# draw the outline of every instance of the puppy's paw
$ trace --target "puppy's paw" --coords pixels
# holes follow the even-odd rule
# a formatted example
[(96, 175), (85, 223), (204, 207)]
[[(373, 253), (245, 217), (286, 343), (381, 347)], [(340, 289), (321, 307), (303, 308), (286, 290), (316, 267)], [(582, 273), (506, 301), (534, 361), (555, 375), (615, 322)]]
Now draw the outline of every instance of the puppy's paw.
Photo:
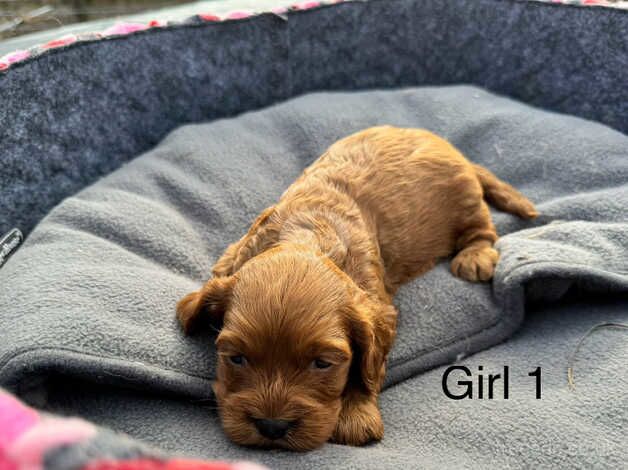
[(373, 441), (377, 441), (382, 439), (384, 432), (383, 421), (375, 400), (365, 400), (360, 398), (356, 399), (345, 399), (335, 430), (330, 441), (341, 444), (358, 446)]
[(481, 281), (488, 281), (493, 277), (495, 266), (499, 258), (499, 254), (494, 248), (487, 246), (469, 246), (458, 253), (451, 262), (451, 270), (454, 275), (463, 279), (474, 282)]

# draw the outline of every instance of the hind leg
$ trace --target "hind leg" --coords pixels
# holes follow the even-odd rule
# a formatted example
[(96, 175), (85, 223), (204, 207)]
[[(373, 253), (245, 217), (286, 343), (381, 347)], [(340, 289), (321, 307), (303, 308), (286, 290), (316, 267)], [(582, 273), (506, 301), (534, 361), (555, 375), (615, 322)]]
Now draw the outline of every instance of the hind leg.
[(490, 280), (493, 276), (496, 264), (499, 258), (499, 253), (492, 247), (498, 237), (491, 219), (489, 209), (485, 202), (481, 201), (465, 219), (462, 229), (456, 243), (456, 248), (458, 252), (451, 262), (451, 271), (456, 276), (473, 282)]

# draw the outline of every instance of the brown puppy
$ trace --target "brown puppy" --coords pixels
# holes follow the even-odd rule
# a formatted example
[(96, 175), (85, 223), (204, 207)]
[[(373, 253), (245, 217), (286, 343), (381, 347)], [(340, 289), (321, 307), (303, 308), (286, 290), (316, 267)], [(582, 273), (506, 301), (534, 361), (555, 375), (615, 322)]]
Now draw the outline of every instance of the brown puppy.
[(383, 438), (383, 424), (376, 400), (384, 377), (386, 359), (395, 336), (396, 312), (391, 299), (401, 284), (431, 269), (438, 259), (455, 254), (450, 266), (453, 274), (473, 282), (491, 280), (499, 254), (492, 248), (497, 237), (486, 202), (525, 219), (538, 215), (532, 203), (510, 186), (498, 180), (490, 171), (469, 162), (451, 144), (425, 130), (378, 127), (362, 131), (336, 142), (291, 185), (276, 205), (263, 211), (243, 238), (228, 247), (213, 269), (214, 278), (179, 302), (176, 315), (188, 333), (201, 317), (224, 323), (216, 341), (219, 358), (214, 388), (224, 429), (231, 439), (243, 445), (276, 446), (299, 450), (313, 449), (328, 440), (355, 445)]

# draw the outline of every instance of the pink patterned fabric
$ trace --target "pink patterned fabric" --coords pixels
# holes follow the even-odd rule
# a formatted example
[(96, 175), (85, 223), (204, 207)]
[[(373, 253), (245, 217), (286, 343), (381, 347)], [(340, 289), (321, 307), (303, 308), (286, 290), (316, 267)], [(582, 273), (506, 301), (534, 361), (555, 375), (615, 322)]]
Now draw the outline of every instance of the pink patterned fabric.
[(273, 13), (279, 15), (283, 15), (289, 11), (290, 10), (286, 7), (276, 7), (269, 10)]
[(25, 406), (14, 397), (0, 390), (0, 452), (7, 449), (16, 439), (26, 431), (34, 426), (39, 420), (39, 414), (33, 410)]
[(225, 19), (229, 20), (233, 20), (246, 18), (254, 15), (253, 14), (253, 13), (246, 11), (234, 11), (229, 13), (228, 13), (225, 18)]
[(69, 45), (77, 41), (78, 37), (73, 34), (69, 34), (58, 39), (50, 41), (39, 47), (45, 49), (52, 49)]
[(30, 56), (30, 52), (26, 50), (18, 50), (3, 57), (4, 61), (5, 59), (8, 64), (10, 64), (24, 60)]
[(220, 21), (220, 17), (216, 15), (209, 13), (203, 13), (198, 15), (201, 19), (205, 21), (212, 22)]
[(119, 22), (108, 28), (99, 34), (99, 35), (103, 37), (107, 37), (121, 35), (126, 35), (140, 31), (143, 31), (151, 28), (167, 26), (166, 22), (156, 20), (152, 20), (145, 24), (141, 23)]
[[(92, 424), (78, 418), (65, 418), (42, 414), (27, 406), (0, 388), (0, 470), (47, 470), (46, 456), (57, 450), (79, 447), (77, 451), (72, 452), (72, 457), (67, 457), (64, 464), (79, 470), (266, 470), (266, 467), (249, 462), (241, 462), (203, 461), (164, 457), (162, 453), (148, 449), (142, 450), (144, 456), (129, 460), (112, 458), (112, 455), (129, 455), (129, 445), (136, 453), (137, 445), (127, 438), (109, 433), (104, 434), (107, 440), (102, 449), (96, 444), (99, 435), (103, 443), (103, 431)], [(91, 445), (87, 453), (79, 446)]]
[(292, 6), (293, 9), (298, 10), (305, 10), (313, 8), (315, 8), (321, 5), (321, 2), (317, 1), (304, 1), (306, 2), (301, 2), (296, 4)]
[(0, 470), (38, 470), (43, 469), (44, 455), (49, 449), (84, 441), (96, 435), (96, 427), (82, 420), (76, 419), (63, 419), (41, 415), (0, 389)]
[(116, 35), (125, 35), (133, 33), (139, 31), (145, 30), (149, 28), (149, 24), (137, 23), (117, 23), (103, 31), (101, 34), (105, 37)]
[(7, 451), (7, 457), (17, 463), (20, 468), (26, 468), (34, 470), (43, 469), (44, 456), (48, 450), (71, 444), (85, 441), (96, 435), (96, 427), (80, 419), (64, 419), (45, 416), (37, 424), (20, 436)]

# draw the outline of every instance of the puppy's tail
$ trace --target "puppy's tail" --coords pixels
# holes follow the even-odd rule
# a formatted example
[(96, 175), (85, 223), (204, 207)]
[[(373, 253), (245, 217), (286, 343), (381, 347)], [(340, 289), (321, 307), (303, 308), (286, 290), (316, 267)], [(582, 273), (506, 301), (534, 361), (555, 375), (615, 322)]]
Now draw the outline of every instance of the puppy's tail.
[(531, 219), (537, 217), (538, 213), (532, 202), (510, 185), (500, 180), (491, 172), (485, 168), (477, 164), (473, 164), (474, 169), (483, 189), (485, 200), (498, 209), (518, 216), (524, 219)]

